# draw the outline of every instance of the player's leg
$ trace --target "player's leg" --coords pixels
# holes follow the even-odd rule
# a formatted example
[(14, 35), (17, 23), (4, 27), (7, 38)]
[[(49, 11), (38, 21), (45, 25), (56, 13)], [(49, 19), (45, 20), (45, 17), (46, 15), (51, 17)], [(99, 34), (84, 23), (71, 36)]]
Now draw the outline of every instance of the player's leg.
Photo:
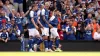
[(61, 51), (59, 47), (60, 42), (60, 38), (58, 32), (57, 33), (57, 28), (52, 28), (51, 31), (52, 34), (55, 39), (56, 50), (54, 51)]
[(39, 49), (39, 46), (43, 41), (42, 37), (41, 37), (39, 32), (36, 28), (35, 31), (35, 38), (36, 36), (35, 40), (36, 38), (34, 46), (34, 49), (36, 52), (38, 47)]
[(34, 29), (35, 28), (31, 29), (27, 29), (29, 30), (29, 42), (28, 40), (29, 47), (29, 51), (33, 52), (34, 47), (33, 46), (35, 43), (35, 39), (36, 41), (35, 36), (35, 34), (34, 31), (35, 33)]
[(52, 52), (53, 50), (52, 51), (53, 47), (52, 49), (53, 45), (53, 37), (52, 32), (50, 37), (49, 44), (49, 51)]
[(46, 51), (48, 51), (48, 44), (49, 46), (48, 42), (49, 30), (49, 28), (43, 28), (45, 29), (41, 29), (44, 42), (45, 50)]

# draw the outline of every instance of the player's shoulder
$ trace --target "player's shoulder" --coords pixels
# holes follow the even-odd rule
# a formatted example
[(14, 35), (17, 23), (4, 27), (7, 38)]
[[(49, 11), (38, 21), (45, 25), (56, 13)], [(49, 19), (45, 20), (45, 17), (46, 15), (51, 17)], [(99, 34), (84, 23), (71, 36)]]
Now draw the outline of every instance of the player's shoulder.
[(31, 9), (30, 13), (34, 13), (33, 9), (32, 11)]

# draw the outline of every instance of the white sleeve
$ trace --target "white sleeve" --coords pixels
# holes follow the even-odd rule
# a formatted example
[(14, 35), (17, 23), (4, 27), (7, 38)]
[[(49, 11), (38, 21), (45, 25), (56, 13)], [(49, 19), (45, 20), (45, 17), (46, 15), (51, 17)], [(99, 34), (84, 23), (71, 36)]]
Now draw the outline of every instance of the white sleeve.
[(39, 9), (38, 13), (37, 11), (38, 19), (40, 19), (40, 15), (41, 11)]
[(41, 11), (39, 10), (37, 13), (38, 17), (39, 16)]
[(55, 17), (56, 16), (52, 16), (49, 21), (52, 21)]
[(34, 11), (30, 11), (30, 17), (34, 17)]
[(20, 31), (19, 29), (17, 33), (19, 36), (21, 32)]
[(46, 10), (42, 9), (42, 15), (45, 15), (45, 11)]

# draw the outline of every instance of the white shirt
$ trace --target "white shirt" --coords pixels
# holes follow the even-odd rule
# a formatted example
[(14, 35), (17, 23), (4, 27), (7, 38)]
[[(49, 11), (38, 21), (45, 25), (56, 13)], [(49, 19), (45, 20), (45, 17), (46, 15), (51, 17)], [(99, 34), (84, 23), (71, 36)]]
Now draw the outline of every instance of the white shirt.
[(96, 40), (100, 39), (100, 33), (96, 32), (94, 34), (94, 39)]
[(30, 11), (30, 16), (31, 18), (34, 17), (34, 11)]

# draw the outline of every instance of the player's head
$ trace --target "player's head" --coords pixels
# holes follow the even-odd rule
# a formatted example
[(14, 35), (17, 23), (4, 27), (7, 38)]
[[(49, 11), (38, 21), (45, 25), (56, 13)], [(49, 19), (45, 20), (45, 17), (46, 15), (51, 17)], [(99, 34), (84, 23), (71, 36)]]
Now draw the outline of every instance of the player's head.
[(59, 15), (59, 11), (56, 9), (53, 11), (54, 15)]
[(38, 8), (38, 5), (37, 4), (33, 4), (32, 7), (32, 8), (35, 12)]
[(45, 4), (45, 9), (49, 9), (50, 5), (49, 1), (48, 3), (47, 1)]
[(40, 6), (40, 9), (43, 9), (44, 7), (44, 5), (42, 3)]

